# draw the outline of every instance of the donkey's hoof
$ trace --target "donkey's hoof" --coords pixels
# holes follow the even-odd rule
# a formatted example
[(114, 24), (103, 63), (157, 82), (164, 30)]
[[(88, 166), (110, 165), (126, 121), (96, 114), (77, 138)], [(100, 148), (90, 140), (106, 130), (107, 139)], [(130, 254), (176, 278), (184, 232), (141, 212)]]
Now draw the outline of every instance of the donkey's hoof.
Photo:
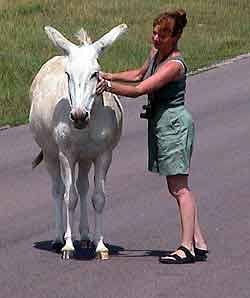
[(109, 260), (109, 252), (107, 251), (98, 251), (96, 255), (96, 258), (99, 260), (103, 260), (101, 261), (105, 260)]
[(62, 259), (64, 260), (68, 260), (73, 257), (74, 254), (73, 251), (64, 250), (63, 252), (62, 250)]
[(93, 246), (92, 242), (89, 240), (80, 240), (80, 247), (83, 248), (92, 248)]
[(55, 241), (57, 240), (53, 241), (52, 241), (51, 245), (51, 249), (57, 252), (58, 253), (59, 253), (65, 244), (66, 243), (59, 242), (61, 241)]

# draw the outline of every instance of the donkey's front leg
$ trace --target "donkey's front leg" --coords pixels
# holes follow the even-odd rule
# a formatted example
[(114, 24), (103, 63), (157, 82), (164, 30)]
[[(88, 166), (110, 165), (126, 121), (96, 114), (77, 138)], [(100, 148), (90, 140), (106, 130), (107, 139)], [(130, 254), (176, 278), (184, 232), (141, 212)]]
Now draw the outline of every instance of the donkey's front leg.
[(69, 259), (71, 254), (73, 254), (74, 250), (75, 250), (73, 245), (72, 236), (74, 228), (74, 213), (76, 205), (77, 205), (78, 197), (77, 191), (75, 185), (75, 162), (67, 158), (61, 151), (59, 155), (60, 160), (61, 172), (62, 177), (65, 187), (64, 199), (66, 212), (66, 232), (64, 238), (66, 242), (62, 250), (62, 259)]
[(88, 216), (87, 207), (87, 195), (89, 188), (89, 181), (88, 174), (91, 167), (91, 161), (80, 161), (79, 163), (79, 167), (77, 183), (76, 182), (78, 193), (79, 193), (80, 203), (80, 222), (79, 226), (80, 238), (80, 243), (83, 249), (84, 248), (89, 248), (91, 245), (90, 237), (89, 232)]
[(108, 250), (103, 241), (103, 231), (102, 214), (105, 203), (105, 190), (104, 190), (106, 175), (112, 160), (112, 152), (108, 151), (103, 154), (96, 159), (94, 163), (95, 169), (94, 178), (94, 182), (95, 186), (94, 193), (92, 199), (93, 206), (95, 210), (95, 227), (94, 242), (96, 246), (96, 251), (97, 257), (103, 260), (108, 259), (109, 255)]

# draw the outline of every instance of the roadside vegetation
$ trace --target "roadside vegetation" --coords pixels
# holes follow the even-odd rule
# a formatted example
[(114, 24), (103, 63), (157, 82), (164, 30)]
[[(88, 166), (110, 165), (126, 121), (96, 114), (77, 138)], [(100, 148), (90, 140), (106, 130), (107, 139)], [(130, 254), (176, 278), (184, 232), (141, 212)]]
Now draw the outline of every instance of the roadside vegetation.
[(250, 12), (249, 0), (185, 0), (181, 1), (151, 0), (127, 0), (123, 1), (113, 0), (94, 0), (90, 1), (80, 0), (0, 0), (0, 25), (1, 29), (0, 40), (0, 126), (8, 124), (15, 125), (27, 122), (29, 111), (29, 102), (28, 95), (31, 81), (43, 63), (53, 56), (61, 53), (52, 46), (43, 29), (45, 25), (52, 25), (72, 41), (78, 43), (73, 34), (83, 27), (94, 40), (119, 23), (126, 23), (130, 30), (104, 54), (100, 61), (103, 69), (107, 71), (114, 71), (139, 66), (142, 62), (149, 48), (152, 22), (153, 18), (159, 13), (165, 10), (178, 7), (182, 7), (187, 11), (188, 21), (180, 46), (185, 56), (190, 71), (249, 51), (250, 45), (250, 22), (249, 18)]

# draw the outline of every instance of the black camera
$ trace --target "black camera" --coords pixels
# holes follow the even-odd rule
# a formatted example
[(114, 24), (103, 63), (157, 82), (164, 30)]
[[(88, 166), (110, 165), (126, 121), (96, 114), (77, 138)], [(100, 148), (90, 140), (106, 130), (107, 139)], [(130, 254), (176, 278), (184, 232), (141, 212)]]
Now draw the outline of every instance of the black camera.
[(148, 105), (143, 105), (142, 107), (145, 111), (146, 112), (140, 113), (140, 118), (145, 119), (151, 119), (153, 116), (152, 108), (151, 104), (146, 104)]

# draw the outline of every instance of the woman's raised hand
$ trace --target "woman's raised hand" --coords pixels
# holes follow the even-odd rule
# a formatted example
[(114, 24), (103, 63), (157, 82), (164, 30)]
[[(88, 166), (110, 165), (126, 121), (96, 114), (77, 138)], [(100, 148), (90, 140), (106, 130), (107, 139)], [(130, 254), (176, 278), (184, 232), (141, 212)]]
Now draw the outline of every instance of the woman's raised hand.
[(99, 95), (103, 93), (105, 91), (107, 91), (108, 85), (108, 81), (104, 79), (103, 79), (100, 75), (99, 80), (96, 87), (96, 94)]

